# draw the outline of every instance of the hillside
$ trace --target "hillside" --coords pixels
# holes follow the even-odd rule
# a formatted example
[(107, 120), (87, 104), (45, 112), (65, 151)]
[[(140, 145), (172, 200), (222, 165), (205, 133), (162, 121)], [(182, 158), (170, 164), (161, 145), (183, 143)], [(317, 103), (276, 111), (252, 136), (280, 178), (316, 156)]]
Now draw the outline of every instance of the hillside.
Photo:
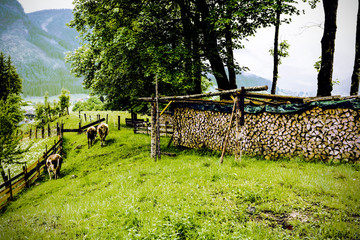
[[(110, 133), (107, 139), (105, 147), (100, 147), (100, 141), (96, 140), (95, 145), (87, 150), (86, 134), (66, 133), (64, 140), (64, 161), (59, 180), (48, 180), (48, 174), (44, 173), (41, 180), (17, 196), (0, 214), (0, 239), (234, 239), (360, 239), (360, 219), (359, 194), (360, 180), (359, 166), (350, 164), (342, 165), (319, 163), (310, 163), (298, 158), (286, 160), (268, 161), (244, 156), (240, 162), (235, 162), (233, 156), (226, 156), (223, 165), (219, 165), (220, 153), (203, 150), (194, 150), (175, 148), (165, 148), (170, 138), (162, 138), (162, 150), (177, 153), (176, 157), (164, 156), (157, 162), (150, 158), (150, 136), (135, 134), (123, 125), (120, 131), (112, 124), (119, 114), (111, 111), (109, 118)], [(64, 118), (65, 124), (69, 128), (78, 126), (78, 115), (74, 113), (71, 117)], [(125, 116), (121, 115), (122, 123), (125, 123)], [(99, 112), (92, 112), (93, 116)]]
[(11, 56), (13, 63), (16, 67), (18, 72), (24, 81), (23, 86), (24, 96), (43, 96), (46, 90), (51, 95), (56, 95), (60, 93), (62, 88), (66, 88), (72, 93), (84, 93), (82, 86), (82, 80), (71, 75), (69, 65), (65, 63), (65, 53), (71, 51), (77, 47), (78, 43), (76, 39), (77, 34), (75, 30), (66, 27), (66, 25), (72, 18), (72, 14), (71, 10), (48, 10), (27, 14), (25, 14), (21, 5), (15, 0), (1, 0), (0, 9), (0, 50), (6, 54)]

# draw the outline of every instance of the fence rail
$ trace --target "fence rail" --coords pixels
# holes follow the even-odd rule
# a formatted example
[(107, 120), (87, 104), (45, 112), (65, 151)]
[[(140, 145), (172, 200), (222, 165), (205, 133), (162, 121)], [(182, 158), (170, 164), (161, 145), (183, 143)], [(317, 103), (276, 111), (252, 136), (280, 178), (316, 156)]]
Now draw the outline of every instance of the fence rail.
[[(140, 122), (134, 124), (134, 133), (137, 134), (137, 133), (142, 134), (150, 134), (151, 132), (151, 123), (149, 122)], [(174, 131), (174, 127), (172, 124), (166, 123), (164, 124), (160, 124), (160, 134), (162, 134), (164, 136), (172, 135)]]
[(13, 199), (13, 196), (19, 192), (19, 191), (28, 186), (35, 181), (44, 170), (46, 160), (51, 154), (56, 153), (60, 153), (62, 149), (62, 144), (63, 140), (61, 137), (54, 145), (41, 156), (38, 160), (28, 167), (24, 166), (22, 172), (13, 177), (10, 176), (10, 169), (8, 169), (8, 180), (0, 185), (0, 209), (5, 206), (8, 201)]

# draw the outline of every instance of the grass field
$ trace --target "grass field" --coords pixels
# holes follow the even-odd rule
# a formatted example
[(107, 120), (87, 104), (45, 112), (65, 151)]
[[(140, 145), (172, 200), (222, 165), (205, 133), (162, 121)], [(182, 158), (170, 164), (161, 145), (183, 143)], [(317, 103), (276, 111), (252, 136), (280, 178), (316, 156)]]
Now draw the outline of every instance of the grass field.
[[(157, 162), (150, 158), (150, 137), (145, 135), (134, 135), (132, 129), (121, 128), (118, 132), (116, 125), (111, 124), (118, 113), (110, 113), (110, 133), (105, 147), (100, 147), (100, 140), (96, 141), (95, 146), (88, 150), (86, 136), (69, 133), (64, 137), (64, 162), (60, 179), (49, 181), (45, 173), (37, 183), (16, 197), (0, 214), (0, 239), (360, 239), (360, 174), (358, 165), (332, 165), (321, 163), (310, 163), (297, 158), (286, 161), (269, 161), (246, 157), (239, 162), (235, 162), (233, 156), (226, 156), (223, 165), (219, 165), (219, 152), (183, 149), (171, 147), (166, 149), (169, 138), (162, 139), (162, 148), (169, 152), (177, 153), (176, 157), (164, 156)], [(67, 119), (66, 125), (78, 126), (78, 115), (74, 114)]]

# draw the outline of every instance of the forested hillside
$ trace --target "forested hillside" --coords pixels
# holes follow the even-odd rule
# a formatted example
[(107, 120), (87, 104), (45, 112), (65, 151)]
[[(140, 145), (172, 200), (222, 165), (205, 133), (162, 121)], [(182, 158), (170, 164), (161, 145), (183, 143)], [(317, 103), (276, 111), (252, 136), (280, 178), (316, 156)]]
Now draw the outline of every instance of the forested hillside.
[(47, 10), (26, 14), (20, 4), (15, 0), (0, 0), (0, 50), (6, 54), (11, 56), (13, 62), (23, 80), (23, 91), (25, 96), (43, 96), (46, 91), (51, 95), (55, 95), (60, 94), (62, 88), (66, 88), (72, 93), (84, 93), (85, 91), (82, 86), (82, 79), (76, 78), (71, 74), (69, 65), (65, 63), (65, 53), (71, 51), (79, 46), (76, 38), (77, 32), (73, 29), (68, 28), (66, 25), (72, 18), (72, 14), (71, 10)]

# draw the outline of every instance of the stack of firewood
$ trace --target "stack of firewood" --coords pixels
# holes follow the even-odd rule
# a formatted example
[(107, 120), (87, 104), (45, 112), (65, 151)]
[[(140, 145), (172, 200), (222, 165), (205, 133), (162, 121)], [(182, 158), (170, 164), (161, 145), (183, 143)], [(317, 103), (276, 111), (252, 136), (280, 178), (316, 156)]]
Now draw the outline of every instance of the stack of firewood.
[[(338, 160), (355, 162), (360, 160), (360, 111), (349, 109), (323, 109), (316, 107), (301, 113), (283, 114), (274, 114), (265, 112), (257, 114), (245, 114), (245, 130), (239, 139), (243, 139), (241, 145), (236, 144), (236, 121), (234, 121), (229, 133), (230, 137), (227, 147), (227, 151), (231, 153), (235, 151), (236, 146), (241, 146), (243, 153), (250, 155), (261, 155), (268, 159), (296, 156), (303, 156), (305, 159), (326, 161), (331, 160)], [(204, 147), (216, 150), (221, 150), (227, 133), (230, 120), (230, 113), (195, 110), (187, 107), (175, 108), (173, 119), (174, 128), (174, 144), (192, 148), (200, 148)]]

